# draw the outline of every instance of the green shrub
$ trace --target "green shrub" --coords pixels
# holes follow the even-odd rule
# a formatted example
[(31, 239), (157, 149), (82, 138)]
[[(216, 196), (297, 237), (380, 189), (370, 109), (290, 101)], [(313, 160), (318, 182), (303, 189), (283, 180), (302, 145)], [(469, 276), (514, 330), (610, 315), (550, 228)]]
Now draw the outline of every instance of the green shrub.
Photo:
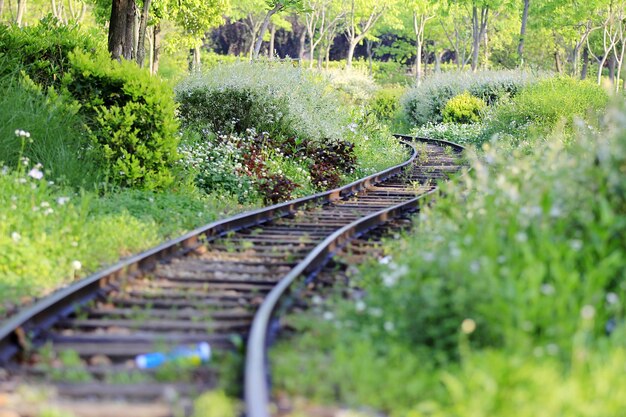
[(465, 92), (452, 98), (447, 102), (442, 111), (443, 122), (448, 123), (458, 123), (463, 124), (479, 122), (481, 118), (481, 113), (486, 106), (485, 102), (479, 98), (472, 96), (469, 92)]
[(153, 77), (145, 70), (139, 68), (131, 61), (113, 62), (107, 54), (90, 55), (78, 51), (70, 54), (72, 69), (63, 79), (63, 86), (70, 95), (81, 104), (81, 111), (88, 119), (87, 124), (95, 155), (102, 160), (109, 179), (122, 186), (150, 189), (159, 189), (171, 185), (174, 179), (173, 168), (178, 159), (177, 152), (178, 139), (176, 135), (178, 126), (175, 117), (175, 105), (171, 91), (166, 84)]
[(467, 91), (472, 95), (481, 99), (488, 105), (493, 105), (503, 97), (515, 96), (522, 87), (536, 81), (538, 77), (527, 72), (513, 71), (482, 71), (477, 73), (465, 72), (450, 72), (435, 74), (423, 80), (421, 84), (415, 86), (406, 93), (401, 100), (406, 119), (413, 125), (418, 126), (429, 122), (436, 123), (443, 121), (442, 111), (448, 101), (455, 96)]
[(400, 98), (405, 90), (398, 88), (385, 88), (377, 91), (369, 102), (370, 110), (382, 121), (391, 121), (396, 117), (400, 107)]
[(343, 97), (345, 102), (351, 104), (362, 104), (370, 100), (373, 95), (378, 88), (373, 79), (366, 70), (353, 68), (337, 70), (335, 69), (330, 69), (323, 72), (324, 76), (328, 77), (329, 82), (336, 90), (340, 92)]
[(533, 135), (547, 135), (561, 122), (565, 123), (566, 135), (571, 136), (575, 117), (592, 119), (597, 119), (597, 113), (605, 108), (608, 102), (608, 94), (600, 87), (589, 81), (582, 81), (567, 77), (558, 77), (544, 80), (523, 89), (518, 95), (508, 102), (494, 109), (493, 113), (486, 120), (487, 127), (485, 133), (486, 138), (493, 136), (507, 136), (518, 139)]
[[(2, 70), (21, 69), (37, 84), (45, 88), (52, 86), (58, 87), (63, 76), (71, 67), (69, 54), (76, 49), (91, 53), (106, 50), (103, 34), (95, 31), (86, 31), (78, 24), (64, 24), (50, 14), (37, 24), (20, 28), (15, 25), (0, 25), (0, 55), (3, 54), (12, 62), (12, 66), (7, 66)], [(5, 70), (0, 75), (6, 74)]]
[[(176, 97), (180, 105), (180, 116), (183, 126), (201, 132), (206, 128), (215, 132), (234, 133), (245, 136), (247, 129), (253, 128), (258, 132), (266, 132), (277, 142), (294, 137), (303, 144), (311, 141), (322, 143), (328, 139), (335, 140), (342, 139), (348, 116), (339, 103), (338, 97), (328, 86), (323, 78), (305, 70), (286, 64), (267, 62), (252, 64), (245, 62), (238, 63), (218, 65), (201, 74), (194, 74), (177, 86)], [(235, 116), (228, 116), (232, 111)]]

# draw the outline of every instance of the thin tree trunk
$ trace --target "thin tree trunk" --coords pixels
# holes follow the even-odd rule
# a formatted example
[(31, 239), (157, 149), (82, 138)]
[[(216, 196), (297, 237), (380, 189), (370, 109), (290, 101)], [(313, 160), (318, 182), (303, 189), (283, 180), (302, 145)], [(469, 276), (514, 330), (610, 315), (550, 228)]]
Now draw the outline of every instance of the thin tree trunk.
[(517, 50), (521, 67), (524, 63), (523, 53), (524, 51), (524, 46), (526, 30), (529, 10), (530, 0), (524, 0), (524, 5), (521, 25), (519, 42)]
[(4, 0), (0, 0), (0, 22), (1, 20), (4, 8)]
[(268, 11), (262, 24), (260, 30), (258, 37), (254, 46), (253, 59), (257, 59), (259, 55), (260, 49), (263, 41), (263, 37), (269, 25), (271, 17), (278, 12), (284, 8), (284, 4), (277, 2), (274, 8)]
[(304, 58), (305, 47), (306, 35), (306, 31), (307, 30), (303, 29), (299, 37), (299, 46), (298, 57), (301, 63), (303, 63), (302, 62)]
[(555, 68), (557, 73), (562, 74), (563, 69), (562, 66), (560, 55), (558, 50), (555, 50), (554, 54), (555, 62)]
[(18, 27), (21, 27), (22, 25), (23, 18), (25, 13), (26, 5), (26, 0), (18, 0), (17, 11), (16, 19), (15, 21)]
[(275, 43), (276, 27), (273, 23), (270, 28), (270, 35), (269, 50), (269, 54), (268, 54), (270, 58), (273, 58), (274, 56)]
[(587, 77), (588, 72), (589, 56), (589, 52), (587, 47), (585, 47), (583, 51), (582, 60), (583, 60), (582, 64), (581, 75), (581, 80), (585, 80)]
[(372, 76), (373, 74), (373, 68), (372, 57), (373, 53), (372, 51), (373, 43), (370, 39), (366, 39), (366, 49), (368, 60), (369, 75)]
[(330, 55), (331, 44), (330, 41), (326, 48), (326, 52), (325, 65), (326, 70), (328, 70), (329, 69)]
[(145, 53), (145, 45), (147, 24), (149, 11), (151, 0), (144, 0), (144, 2), (141, 16), (140, 21), (138, 38), (137, 51), (137, 63), (140, 67), (144, 67)]
[(608, 67), (609, 73), (608, 73), (611, 84), (614, 85), (615, 81), (615, 72), (616, 62), (615, 57), (616, 56), (612, 55), (609, 58)]
[(199, 71), (201, 66), (201, 59), (200, 55), (201, 51), (200, 50), (200, 46), (196, 46), (196, 47), (190, 49), (189, 52), (189, 71), (192, 72)]
[(439, 53), (435, 52), (435, 70), (434, 68), (435, 73), (440, 73), (441, 71), (441, 63), (443, 55), (446, 52), (444, 51), (443, 51)]
[(348, 52), (346, 60), (346, 67), (349, 68), (352, 66), (352, 62), (355, 50), (357, 44), (356, 40), (351, 40), (349, 43)]
[(161, 29), (160, 22), (156, 23), (153, 29), (153, 51), (152, 74), (158, 74), (160, 58), (161, 50), (161, 34), (160, 36)]
[(472, 53), (471, 68), (473, 72), (477, 72), (479, 55), (480, 42), (479, 29), (478, 12), (478, 8), (474, 5), (472, 8), (472, 44)]
[(416, 51), (416, 81), (419, 86), (421, 84), (422, 74), (422, 57), (423, 41), (421, 27), (421, 22), (418, 22), (418, 17), (416, 12), (414, 12), (413, 15), (414, 30), (416, 37), (416, 45), (415, 43)]

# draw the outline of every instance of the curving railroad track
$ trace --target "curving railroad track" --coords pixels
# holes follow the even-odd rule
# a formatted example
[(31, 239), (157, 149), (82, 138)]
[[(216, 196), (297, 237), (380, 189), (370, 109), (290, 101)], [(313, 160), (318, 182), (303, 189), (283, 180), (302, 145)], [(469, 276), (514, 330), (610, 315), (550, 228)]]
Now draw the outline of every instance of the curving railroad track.
[[(218, 360), (225, 360), (228, 351), (247, 343), (244, 390), (247, 417), (269, 417), (269, 372), (266, 358), (267, 348), (279, 325), (277, 319), (334, 254), (349, 244), (351, 256), (371, 256), (376, 250), (376, 239), (389, 227), (406, 227), (406, 213), (417, 211), (425, 198), (436, 191), (436, 183), (461, 169), (461, 146), (449, 142), (398, 136), (413, 151), (407, 162), (338, 189), (247, 213), (207, 225), (84, 279), (37, 302), (0, 326), (0, 394), (9, 395), (3, 401), (23, 416), (39, 414), (41, 408), (23, 401), (14, 405), (7, 398), (26, 398), (20, 390), (44, 388), (46, 399), (75, 414), (88, 416), (125, 415), (189, 415), (194, 396), (216, 386), (221, 376), (214, 366), (138, 369), (135, 357), (148, 352), (167, 351), (182, 345), (210, 346)], [(324, 271), (321, 278), (332, 283), (332, 275)], [(0, 395), (0, 412), (4, 404)]]

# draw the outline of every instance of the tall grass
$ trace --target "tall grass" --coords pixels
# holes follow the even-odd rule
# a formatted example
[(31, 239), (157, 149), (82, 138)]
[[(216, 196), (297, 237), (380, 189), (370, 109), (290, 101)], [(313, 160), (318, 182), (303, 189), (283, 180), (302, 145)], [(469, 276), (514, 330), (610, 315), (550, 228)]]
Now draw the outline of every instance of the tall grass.
[[(50, 179), (69, 186), (92, 188), (100, 177), (96, 162), (87, 155), (86, 139), (83, 134), (82, 120), (76, 113), (75, 109), (69, 106), (59, 97), (52, 95), (47, 96), (10, 75), (0, 81), (0, 89), (3, 93), (0, 97), (0, 160), (9, 165), (15, 167), (20, 156), (28, 157), (32, 162), (42, 164)], [(26, 142), (23, 147), (18, 137), (13, 133), (17, 130), (29, 131), (31, 140)]]

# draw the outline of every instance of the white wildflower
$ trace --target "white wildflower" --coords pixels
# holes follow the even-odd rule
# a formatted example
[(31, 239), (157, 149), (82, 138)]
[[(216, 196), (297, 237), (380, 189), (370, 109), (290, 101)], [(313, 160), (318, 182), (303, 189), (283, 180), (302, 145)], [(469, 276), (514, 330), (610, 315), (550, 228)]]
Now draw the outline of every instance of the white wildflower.
[(32, 168), (28, 173), (28, 177), (29, 176), (35, 179), (39, 180), (43, 178), (43, 172), (40, 170), (36, 168)]
[(71, 262), (72, 269), (76, 271), (81, 269), (82, 267), (81, 261), (75, 260)]

